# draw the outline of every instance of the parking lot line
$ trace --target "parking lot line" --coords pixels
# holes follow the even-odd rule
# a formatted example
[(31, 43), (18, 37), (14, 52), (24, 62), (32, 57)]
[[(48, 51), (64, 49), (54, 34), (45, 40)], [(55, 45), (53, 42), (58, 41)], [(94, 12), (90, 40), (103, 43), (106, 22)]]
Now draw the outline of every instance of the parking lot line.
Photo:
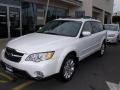
[(4, 73), (0, 73), (0, 75), (10, 80), (13, 80), (13, 78), (8, 75)]
[(9, 81), (6, 81), (0, 80), (0, 83), (7, 83)]
[(27, 81), (19, 85), (12, 89), (10, 90), (20, 90), (29, 85), (35, 82), (33, 81)]

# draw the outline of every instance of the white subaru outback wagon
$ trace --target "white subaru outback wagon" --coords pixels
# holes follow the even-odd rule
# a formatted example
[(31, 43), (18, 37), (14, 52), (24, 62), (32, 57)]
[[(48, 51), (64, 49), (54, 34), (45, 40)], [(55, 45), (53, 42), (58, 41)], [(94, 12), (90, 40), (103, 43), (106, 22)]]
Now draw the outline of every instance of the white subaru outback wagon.
[(88, 18), (90, 19), (80, 18), (82, 19), (58, 19), (50, 22), (43, 27), (41, 28), (37, 32), (19, 37), (10, 41), (3, 50), (1, 54), (1, 64), (4, 69), (8, 71), (13, 73), (17, 72), (18, 73), (23, 72), (23, 74), (27, 73), (31, 77), (36, 79), (40, 78), (45, 78), (55, 74), (60, 74), (58, 75), (63, 81), (67, 81), (71, 80), (76, 70), (76, 67), (77, 63), (90, 55), (96, 52), (99, 52), (99, 55), (104, 55), (105, 50), (105, 46), (107, 33), (103, 30), (103, 26), (100, 21), (93, 19)]

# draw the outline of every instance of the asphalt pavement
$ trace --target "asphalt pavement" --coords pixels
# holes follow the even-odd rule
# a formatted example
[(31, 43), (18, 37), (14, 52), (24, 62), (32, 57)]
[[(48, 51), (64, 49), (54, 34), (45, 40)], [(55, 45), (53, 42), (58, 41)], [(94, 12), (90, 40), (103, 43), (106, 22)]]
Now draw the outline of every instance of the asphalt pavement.
[[(120, 86), (119, 84), (120, 82), (120, 44), (109, 44), (107, 47), (105, 55), (103, 57), (99, 57), (95, 54), (85, 59), (79, 63), (79, 66), (76, 72), (76, 73), (71, 81), (66, 83), (61, 82), (55, 77), (51, 77), (44, 80), (38, 81), (33, 80), (33, 79), (22, 77), (17, 77), (17, 78), (10, 74), (5, 72), (4, 71), (0, 69), (0, 90), (112, 90), (111, 87), (114, 90), (115, 85), (118, 86), (116, 85)], [(0, 49), (1, 49), (4, 47), (5, 43), (4, 43), (2, 47)]]

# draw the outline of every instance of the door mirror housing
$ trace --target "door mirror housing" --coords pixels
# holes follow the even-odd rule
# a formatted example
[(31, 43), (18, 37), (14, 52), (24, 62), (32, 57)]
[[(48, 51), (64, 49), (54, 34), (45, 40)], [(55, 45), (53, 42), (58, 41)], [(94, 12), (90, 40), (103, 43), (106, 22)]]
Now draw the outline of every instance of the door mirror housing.
[(90, 36), (91, 34), (91, 32), (87, 31), (83, 31), (82, 34), (83, 37)]
[(39, 30), (43, 28), (41, 27), (39, 27)]

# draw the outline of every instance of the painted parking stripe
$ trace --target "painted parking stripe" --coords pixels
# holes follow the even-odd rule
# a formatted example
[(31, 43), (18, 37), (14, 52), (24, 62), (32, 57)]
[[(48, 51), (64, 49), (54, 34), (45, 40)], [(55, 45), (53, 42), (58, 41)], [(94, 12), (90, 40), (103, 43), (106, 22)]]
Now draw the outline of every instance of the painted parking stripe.
[(0, 83), (7, 83), (9, 81), (6, 81), (0, 80)]
[(117, 83), (107, 82), (109, 81), (106, 82), (110, 90), (120, 90), (120, 83), (116, 84)]
[(20, 90), (24, 88), (25, 87), (26, 87), (31, 84), (35, 82), (33, 81), (27, 81), (19, 85), (12, 89), (10, 90)]
[(8, 75), (4, 73), (0, 73), (0, 75), (10, 80), (13, 80), (13, 78)]

